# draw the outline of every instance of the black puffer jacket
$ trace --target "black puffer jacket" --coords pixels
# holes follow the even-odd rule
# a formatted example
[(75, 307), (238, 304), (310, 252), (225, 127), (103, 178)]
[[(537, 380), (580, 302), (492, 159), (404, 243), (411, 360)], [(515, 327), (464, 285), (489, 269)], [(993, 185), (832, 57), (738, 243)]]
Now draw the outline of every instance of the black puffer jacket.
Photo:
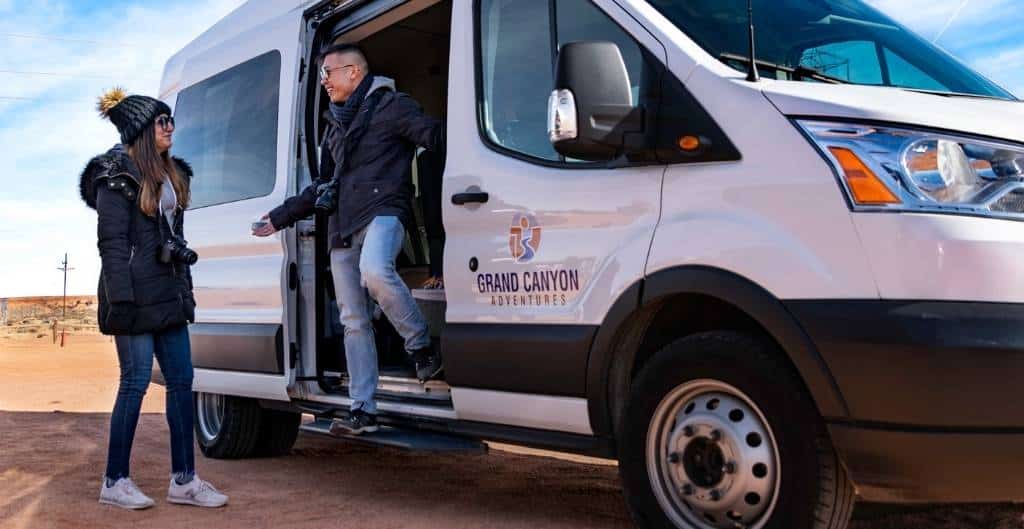
[[(79, 186), (82, 199), (98, 213), (98, 245), (102, 266), (98, 289), (98, 321), (101, 332), (110, 335), (132, 335), (156, 332), (194, 321), (195, 302), (193, 297), (191, 272), (187, 265), (178, 263), (164, 264), (159, 262), (158, 253), (166, 237), (161, 237), (161, 222), (164, 235), (172, 231), (183, 238), (183, 211), (178, 209), (171, 227), (162, 213), (152, 218), (142, 212), (138, 204), (141, 175), (123, 146), (117, 145), (109, 151), (92, 159), (82, 173)], [(190, 182), (192, 174), (190, 166), (181, 159), (173, 158), (179, 169)]]
[[(362, 106), (348, 129), (329, 114), (325, 115), (328, 125), (322, 145), (321, 162), (319, 166), (320, 179), (270, 212), (270, 220), (277, 229), (283, 229), (314, 213), (317, 186), (336, 177), (338, 185), (338, 209), (329, 219), (329, 245), (331, 249), (345, 247), (351, 235), (366, 227), (376, 216), (395, 215), (408, 227), (412, 227), (412, 198), (414, 194), (411, 171), (416, 146), (439, 152), (443, 151), (445, 140), (444, 125), (438, 120), (424, 114), (418, 103), (405, 93), (394, 92), (394, 81), (380, 76), (374, 78)], [(360, 138), (357, 142), (346, 141), (353, 137)]]

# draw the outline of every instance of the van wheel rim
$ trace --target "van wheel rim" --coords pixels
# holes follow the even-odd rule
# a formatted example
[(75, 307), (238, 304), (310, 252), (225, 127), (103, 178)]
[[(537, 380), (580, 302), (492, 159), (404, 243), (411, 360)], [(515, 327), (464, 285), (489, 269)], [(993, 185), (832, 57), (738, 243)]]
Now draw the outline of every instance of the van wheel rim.
[(223, 423), (225, 412), (225, 398), (221, 395), (205, 393), (198, 393), (198, 423), (201, 433), (206, 441), (213, 441), (219, 434)]
[(770, 518), (778, 497), (781, 473), (776, 441), (763, 414), (750, 398), (736, 388), (718, 380), (695, 380), (683, 384), (672, 390), (659, 404), (649, 426), (646, 447), (646, 464), (653, 491), (664, 512), (677, 527), (707, 529), (762, 528)]

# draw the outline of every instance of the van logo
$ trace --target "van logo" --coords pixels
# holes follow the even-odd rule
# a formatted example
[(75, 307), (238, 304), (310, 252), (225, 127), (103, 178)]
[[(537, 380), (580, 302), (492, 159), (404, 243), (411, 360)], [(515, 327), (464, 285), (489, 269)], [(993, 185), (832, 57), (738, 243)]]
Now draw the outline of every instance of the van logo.
[(578, 297), (585, 280), (580, 270), (559, 262), (550, 262), (538, 264), (528, 264), (536, 260), (540, 248), (543, 228), (532, 213), (516, 212), (509, 227), (509, 250), (514, 263), (528, 265), (521, 267), (509, 266), (507, 259), (497, 265), (498, 271), (476, 273), (475, 292), (479, 294), (477, 301), (485, 303), (489, 299), (491, 306), (511, 310), (547, 307), (567, 307)]
[(529, 263), (534, 259), (540, 247), (542, 229), (533, 215), (525, 213), (517, 213), (514, 218), (510, 229), (509, 244), (510, 252), (516, 263)]

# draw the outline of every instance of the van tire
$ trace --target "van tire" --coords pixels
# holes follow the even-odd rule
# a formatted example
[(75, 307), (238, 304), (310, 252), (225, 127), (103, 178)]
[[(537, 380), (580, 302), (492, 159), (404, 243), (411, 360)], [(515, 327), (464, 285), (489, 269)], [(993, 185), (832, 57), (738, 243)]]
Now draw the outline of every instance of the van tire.
[[(634, 379), (620, 434), (619, 466), (625, 494), (634, 522), (642, 529), (711, 529), (728, 522), (721, 517), (741, 516), (744, 527), (771, 529), (846, 529), (855, 503), (855, 489), (834, 450), (823, 423), (802, 382), (777, 346), (768, 338), (731, 331), (698, 333), (678, 340), (658, 351)], [(770, 492), (764, 496), (746, 491), (759, 486)], [(766, 440), (749, 441), (758, 430), (765, 434)], [(721, 461), (739, 461), (719, 467)], [(812, 441), (817, 450), (805, 449)]]
[(253, 456), (257, 444), (263, 411), (255, 400), (241, 397), (220, 395), (197, 392), (195, 396), (195, 428), (196, 436), (201, 452), (207, 457), (215, 459), (238, 459)]
[(254, 455), (261, 457), (275, 457), (289, 454), (297, 438), (302, 417), (300, 413), (269, 409), (262, 409), (262, 415)]

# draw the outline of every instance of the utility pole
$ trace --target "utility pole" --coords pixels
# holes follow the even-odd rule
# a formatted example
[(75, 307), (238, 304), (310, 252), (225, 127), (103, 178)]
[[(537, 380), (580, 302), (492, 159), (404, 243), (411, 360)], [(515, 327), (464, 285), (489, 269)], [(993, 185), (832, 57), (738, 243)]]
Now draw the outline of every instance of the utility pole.
[(66, 319), (66, 301), (67, 279), (67, 272), (75, 268), (68, 268), (68, 255), (66, 252), (64, 258), (62, 265), (63, 266), (56, 268), (64, 273), (63, 297), (62, 312), (62, 319)]

